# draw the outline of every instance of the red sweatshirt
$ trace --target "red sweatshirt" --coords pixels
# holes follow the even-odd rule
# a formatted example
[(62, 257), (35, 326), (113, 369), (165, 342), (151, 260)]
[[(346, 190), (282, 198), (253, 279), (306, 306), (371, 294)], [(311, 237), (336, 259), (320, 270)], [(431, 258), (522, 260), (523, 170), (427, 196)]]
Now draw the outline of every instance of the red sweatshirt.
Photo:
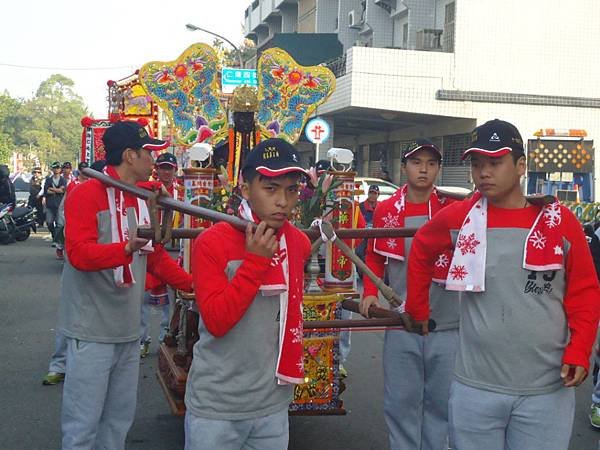
[[(383, 279), (387, 257), (375, 252), (374, 249), (374, 239), (369, 239), (366, 251), (365, 260), (366, 264), (374, 273), (378, 278)], [(405, 227), (411, 227), (416, 225), (408, 218), (416, 217), (419, 222), (418, 227), (422, 223), (427, 220), (429, 212), (429, 206), (428, 202), (417, 204), (406, 201), (404, 213), (405, 219)], [(364, 289), (364, 296), (378, 296), (378, 289), (374, 283), (367, 277), (363, 277)], [(376, 208), (374, 214), (373, 218), (378, 217), (382, 210)], [(405, 245), (405, 256), (408, 256), (410, 247)], [(378, 206), (383, 203), (381, 201)]]
[[(507, 210), (488, 205), (486, 285), (497, 286), (482, 293), (464, 293), (461, 308), (461, 329), (466, 313), (472, 319), (474, 334), (470, 339), (481, 343), (488, 334), (493, 336), (492, 343), (505, 339), (509, 345), (521, 336), (529, 336), (530, 343), (550, 328), (560, 328), (565, 317), (570, 336), (562, 357), (563, 363), (588, 367), (590, 352), (595, 340), (600, 312), (600, 291), (591, 255), (581, 225), (567, 208), (561, 207), (562, 219), (560, 231), (564, 238), (565, 265), (564, 272), (530, 272), (522, 268), (522, 255), (526, 233), (532, 226), (540, 210), (539, 206)], [(406, 310), (415, 320), (423, 321), (429, 319), (429, 286), (431, 282), (434, 264), (438, 255), (445, 250), (454, 248), (453, 241), (469, 210), (469, 201), (454, 203), (441, 211), (418, 231), (413, 240), (408, 265), (408, 294)], [(522, 325), (522, 329), (512, 330), (513, 336), (506, 336), (516, 323)], [(496, 326), (496, 320), (506, 321)], [(555, 348), (561, 348), (559, 338)], [(475, 318), (474, 311), (482, 314)], [(502, 314), (501, 318), (494, 315)]]
[[(270, 266), (271, 259), (247, 252), (245, 248), (245, 233), (240, 231), (225, 223), (217, 223), (204, 232), (193, 242), (193, 274), (197, 303), (205, 326), (212, 335), (218, 337), (223, 336), (240, 321), (254, 300)], [(303, 262), (310, 255), (310, 242), (306, 236), (294, 227), (290, 227), (293, 236), (287, 237), (288, 255), (299, 252)], [(242, 261), (232, 280), (228, 279), (225, 270), (229, 262)], [(303, 268), (292, 266), (293, 257), (287, 256), (290, 263), (290, 278), (294, 276), (303, 276), (303, 273), (293, 273)]]
[[(109, 243), (98, 243), (98, 226), (97, 213), (109, 210), (108, 200), (105, 186), (98, 180), (92, 179), (78, 186), (70, 192), (65, 201), (66, 226), (65, 231), (67, 256), (72, 266), (81, 271), (96, 271), (118, 267), (131, 263), (133, 257), (124, 253), (127, 242)], [(185, 291), (191, 291), (192, 280), (190, 275), (181, 269), (169, 256), (162, 246), (156, 246), (154, 252), (147, 255), (147, 270), (165, 283)], [(125, 208), (133, 207), (137, 209), (137, 197), (124, 193)]]

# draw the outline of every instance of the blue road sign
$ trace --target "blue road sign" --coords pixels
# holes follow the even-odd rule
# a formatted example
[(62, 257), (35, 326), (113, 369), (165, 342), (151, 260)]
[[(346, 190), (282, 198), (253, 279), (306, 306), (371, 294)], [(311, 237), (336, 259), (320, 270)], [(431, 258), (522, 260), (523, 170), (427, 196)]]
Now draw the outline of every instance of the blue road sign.
[(222, 93), (232, 93), (236, 86), (245, 85), (257, 87), (258, 83), (257, 76), (257, 71), (253, 69), (224, 68), (222, 70)]

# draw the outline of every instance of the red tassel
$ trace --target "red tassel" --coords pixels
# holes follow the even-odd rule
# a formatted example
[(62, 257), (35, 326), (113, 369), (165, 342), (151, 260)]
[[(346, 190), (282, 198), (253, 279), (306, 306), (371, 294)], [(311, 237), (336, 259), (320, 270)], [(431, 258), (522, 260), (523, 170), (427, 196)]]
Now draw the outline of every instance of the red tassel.
[(229, 149), (227, 169), (228, 173), (228, 179), (231, 184), (233, 181), (233, 167), (235, 163), (234, 159), (235, 159), (234, 153), (235, 151), (235, 134), (233, 126), (230, 126), (228, 132), (229, 130), (229, 136), (228, 143)]

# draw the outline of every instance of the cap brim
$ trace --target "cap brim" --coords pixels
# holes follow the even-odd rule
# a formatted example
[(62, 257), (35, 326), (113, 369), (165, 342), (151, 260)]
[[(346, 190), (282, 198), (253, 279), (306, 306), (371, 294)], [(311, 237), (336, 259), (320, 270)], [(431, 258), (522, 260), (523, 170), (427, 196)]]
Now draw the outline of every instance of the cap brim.
[(173, 167), (177, 168), (177, 164), (168, 161), (165, 161), (161, 162), (156, 162), (156, 165), (157, 167), (163, 165), (169, 165)]
[(473, 147), (468, 149), (463, 153), (462, 157), (463, 161), (465, 158), (473, 153), (475, 153), (490, 157), (496, 158), (501, 157), (512, 152), (512, 148), (508, 147), (503, 147), (499, 149), (494, 150), (490, 150)]
[(442, 157), (442, 153), (441, 152), (436, 146), (432, 145), (425, 144), (417, 147), (408, 152), (404, 155), (404, 158), (408, 158), (412, 155), (420, 150), (425, 149), (430, 149), (437, 153), (440, 157)]
[(285, 175), (290, 173), (297, 172), (301, 173), (308, 176), (308, 171), (300, 167), (294, 166), (287, 167), (278, 169), (271, 169), (264, 166), (258, 166), (255, 170), (259, 173), (264, 176), (271, 177), (276, 177)]
[(161, 150), (167, 148), (169, 145), (169, 141), (161, 140), (150, 138), (149, 137), (148, 142), (147, 142), (143, 145), (142, 146), (143, 149), (152, 151)]

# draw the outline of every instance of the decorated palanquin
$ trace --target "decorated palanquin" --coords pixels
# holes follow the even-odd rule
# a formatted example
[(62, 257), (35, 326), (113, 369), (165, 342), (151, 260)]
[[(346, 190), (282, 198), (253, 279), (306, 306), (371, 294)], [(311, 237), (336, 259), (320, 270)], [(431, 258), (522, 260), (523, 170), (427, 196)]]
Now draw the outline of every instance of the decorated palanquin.
[(103, 160), (105, 155), (102, 137), (107, 128), (113, 124), (107, 119), (94, 119), (89, 117), (85, 117), (80, 121), (83, 128), (82, 135), (82, 143), (81, 148), (80, 161), (84, 161), (92, 164), (94, 161)]
[[(123, 118), (125, 113), (139, 114), (148, 105), (155, 104), (164, 112), (174, 151), (182, 154), (186, 203), (233, 212), (240, 175), (247, 153), (262, 139), (278, 137), (293, 143), (297, 142), (309, 117), (332, 93), (335, 87), (335, 75), (323, 66), (304, 67), (296, 63), (291, 56), (281, 49), (269, 49), (262, 53), (257, 62), (258, 89), (245, 86), (237, 87), (233, 94), (222, 94), (220, 87), (220, 61), (215, 49), (205, 44), (193, 44), (173, 61), (154, 61), (143, 65), (133, 78), (123, 85), (126, 92), (131, 93), (133, 99), (111, 102)], [(344, 390), (339, 371), (339, 334), (332, 330), (306, 331), (304, 360), (307, 382), (295, 388), (295, 399), (289, 410), (295, 414), (344, 414), (339, 394)], [(193, 297), (179, 294), (168, 335), (159, 351), (159, 378), (174, 414), (184, 414), (183, 397), (188, 370), (191, 364), (193, 346), (198, 338), (198, 318)], [(304, 312), (306, 321), (340, 318), (339, 295), (322, 292), (306, 294)], [(339, 282), (338, 291), (352, 289), (352, 265), (337, 263), (334, 269)], [(344, 217), (353, 215), (351, 200), (335, 216), (341, 227), (352, 227), (352, 219), (346, 224)], [(207, 228), (212, 224), (206, 220), (185, 216), (184, 228)], [(184, 245), (183, 265), (186, 270), (191, 270), (190, 245), (188, 240)], [(348, 198), (352, 190), (353, 180), (351, 175), (336, 198)], [(208, 154), (202, 146), (207, 144), (211, 147)], [(204, 156), (196, 159), (199, 150)]]
[(159, 109), (157, 104), (148, 94), (146, 90), (139, 80), (139, 71), (134, 72), (136, 73), (117, 81), (111, 80), (107, 82), (108, 90), (109, 112), (109, 119), (113, 122), (117, 120), (132, 120), (145, 119), (141, 122), (146, 123), (149, 133), (153, 136), (161, 138), (161, 131), (159, 125)]
[(151, 136), (160, 137), (159, 112), (158, 106), (148, 94), (139, 81), (137, 72), (125, 78), (117, 81), (110, 80), (107, 82), (109, 107), (108, 114), (108, 119), (96, 119), (89, 117), (82, 118), (81, 123), (83, 128), (80, 160), (90, 163), (104, 159), (104, 150), (102, 137), (107, 128), (117, 121), (122, 120), (129, 120), (136, 121), (144, 126)]
[[(340, 365), (339, 344), (338, 334), (327, 331), (315, 331), (305, 330), (303, 345), (304, 345), (304, 357), (305, 383), (297, 386), (294, 391), (294, 401), (290, 406), (290, 414), (299, 414), (316, 415), (323, 414), (344, 414), (343, 403), (339, 395), (346, 389), (339, 370)], [(341, 318), (340, 299), (339, 294), (323, 293), (305, 293), (303, 304), (303, 311), (305, 323), (311, 321), (336, 320)]]

